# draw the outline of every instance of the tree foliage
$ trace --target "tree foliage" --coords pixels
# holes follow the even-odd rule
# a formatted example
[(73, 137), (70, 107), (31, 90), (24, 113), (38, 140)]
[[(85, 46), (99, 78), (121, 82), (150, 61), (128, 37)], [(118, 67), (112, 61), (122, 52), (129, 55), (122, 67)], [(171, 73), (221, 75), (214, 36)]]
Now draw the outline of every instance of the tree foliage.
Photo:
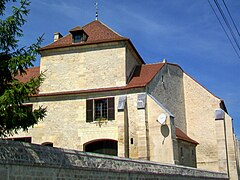
[[(44, 75), (41, 73), (37, 78), (33, 78), (29, 81), (25, 83), (19, 81), (16, 77), (18, 75), (25, 76), (27, 68), (33, 67), (33, 63), (36, 59), (40, 45), (42, 41), (42, 37), (38, 38), (36, 43), (33, 44), (28, 47), (18, 47), (19, 40), (23, 35), (22, 27), (26, 21), (26, 17), (29, 13), (30, 0), (20, 0), (19, 2), (16, 0), (0, 0), (0, 72), (0, 136), (2, 137), (12, 135), (20, 130), (27, 131), (29, 127), (31, 127), (39, 121), (43, 119), (46, 113), (46, 108), (40, 107), (32, 111), (29, 107), (24, 104), (28, 101), (31, 96), (37, 94), (39, 87), (44, 79)], [(11, 15), (6, 17), (5, 14), (6, 8), (8, 3), (11, 3), (18, 6), (12, 6), (12, 11)]]

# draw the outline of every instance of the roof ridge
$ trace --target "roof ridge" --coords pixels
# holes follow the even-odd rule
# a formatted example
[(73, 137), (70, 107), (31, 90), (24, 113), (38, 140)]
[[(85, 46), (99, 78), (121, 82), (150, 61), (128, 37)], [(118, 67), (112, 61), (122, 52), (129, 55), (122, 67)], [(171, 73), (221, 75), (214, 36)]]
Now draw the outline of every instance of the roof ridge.
[(97, 20), (97, 21), (103, 25), (110, 30), (116, 34), (121, 37), (125, 38), (127, 38), (121, 35), (111, 28), (107, 26), (107, 25), (102, 22)]
[(125, 38), (127, 38), (123, 36), (118, 33), (114, 30), (112, 29), (101, 21), (99, 20), (95, 20), (87, 24), (82, 27), (83, 28), (87, 26), (92, 23), (97, 22), (98, 22), (104, 26), (108, 29), (112, 31), (114, 33), (121, 37)]
[(200, 83), (194, 78), (189, 75), (189, 74), (184, 71), (182, 72), (194, 81), (209, 93), (216, 98), (221, 101), (225, 101), (223, 99), (219, 97), (214, 94), (204, 86)]

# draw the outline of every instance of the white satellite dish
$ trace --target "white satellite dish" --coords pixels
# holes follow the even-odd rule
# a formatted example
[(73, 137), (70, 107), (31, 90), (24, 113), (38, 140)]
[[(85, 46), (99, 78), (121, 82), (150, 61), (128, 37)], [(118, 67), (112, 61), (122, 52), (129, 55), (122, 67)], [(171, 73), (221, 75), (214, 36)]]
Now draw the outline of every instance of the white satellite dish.
[(166, 115), (162, 113), (162, 114), (159, 115), (157, 120), (160, 124), (164, 124), (166, 120), (167, 116)]

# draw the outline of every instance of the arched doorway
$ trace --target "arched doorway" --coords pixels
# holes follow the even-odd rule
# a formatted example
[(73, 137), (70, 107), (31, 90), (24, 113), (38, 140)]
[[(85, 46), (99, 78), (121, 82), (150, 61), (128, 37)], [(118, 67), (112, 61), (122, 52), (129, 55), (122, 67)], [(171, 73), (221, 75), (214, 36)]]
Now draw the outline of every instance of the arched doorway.
[(100, 140), (96, 140), (88, 142), (84, 144), (84, 148), (85, 152), (90, 152), (102, 154), (117, 156), (118, 154), (118, 147), (117, 142), (116, 140), (104, 139), (98, 139)]

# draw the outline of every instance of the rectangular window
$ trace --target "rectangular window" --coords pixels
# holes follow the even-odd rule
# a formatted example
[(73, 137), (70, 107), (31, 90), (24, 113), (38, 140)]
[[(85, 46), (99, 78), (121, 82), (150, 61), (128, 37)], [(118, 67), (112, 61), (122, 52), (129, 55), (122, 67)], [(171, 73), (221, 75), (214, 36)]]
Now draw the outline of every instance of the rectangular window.
[(74, 43), (76, 43), (81, 42), (83, 37), (82, 34), (74, 34), (73, 37)]
[(114, 120), (115, 116), (114, 118), (115, 113), (114, 108), (114, 97), (110, 97), (112, 98), (96, 99), (91, 99), (86, 101), (86, 122), (92, 122), (100, 118), (103, 118), (109, 120)]
[(95, 119), (101, 118), (105, 118), (107, 119), (108, 117), (108, 112), (107, 114), (108, 110), (107, 106), (108, 108), (108, 103), (107, 99), (98, 99), (100, 100), (96, 100), (94, 101), (95, 109)]

